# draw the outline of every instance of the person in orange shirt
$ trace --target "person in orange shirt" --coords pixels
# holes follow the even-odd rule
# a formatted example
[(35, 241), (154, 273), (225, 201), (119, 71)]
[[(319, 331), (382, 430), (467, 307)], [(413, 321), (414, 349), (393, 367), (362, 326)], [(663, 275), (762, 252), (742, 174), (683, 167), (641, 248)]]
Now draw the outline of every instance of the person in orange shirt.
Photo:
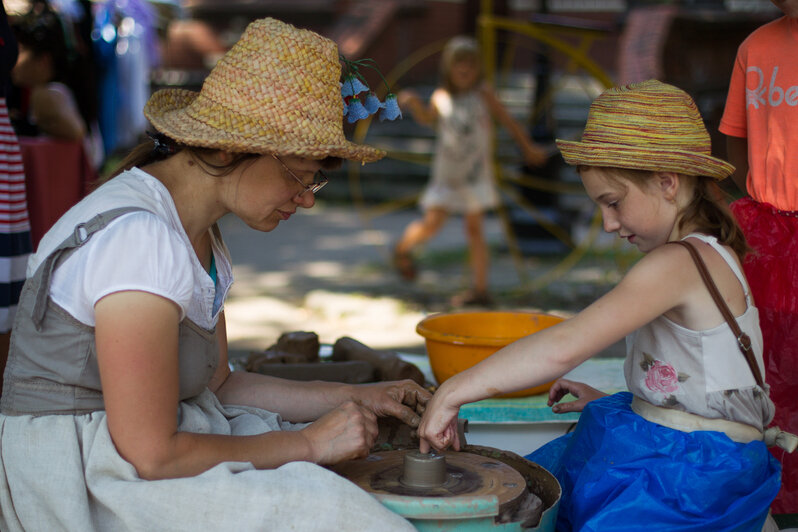
[[(772, 0), (786, 15), (759, 28), (740, 45), (731, 79), (725, 110), (718, 130), (727, 136), (728, 159), (737, 168), (732, 178), (746, 196), (734, 202), (731, 207), (752, 249), (743, 264), (759, 313), (764, 340), (764, 355), (771, 397), (776, 406), (774, 423), (786, 431), (798, 432), (798, 397), (794, 388), (798, 378), (798, 238), (798, 156), (794, 150), (798, 132), (798, 0)], [(783, 487), (773, 506), (774, 514), (798, 514), (798, 453), (788, 454), (778, 449), (773, 450), (783, 467)]]

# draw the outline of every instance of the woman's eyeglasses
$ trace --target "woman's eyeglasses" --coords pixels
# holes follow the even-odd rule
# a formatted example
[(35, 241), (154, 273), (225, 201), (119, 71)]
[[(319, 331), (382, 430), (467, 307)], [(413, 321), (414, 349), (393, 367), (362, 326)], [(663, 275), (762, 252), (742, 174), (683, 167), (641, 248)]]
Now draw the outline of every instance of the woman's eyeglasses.
[(308, 192), (315, 194), (325, 186), (328, 182), (327, 176), (319, 169), (314, 176), (314, 181), (310, 184), (306, 184), (275, 154), (271, 155), (282, 165), (289, 175), (293, 177), (296, 181), (300, 183), (304, 189), (300, 196)]

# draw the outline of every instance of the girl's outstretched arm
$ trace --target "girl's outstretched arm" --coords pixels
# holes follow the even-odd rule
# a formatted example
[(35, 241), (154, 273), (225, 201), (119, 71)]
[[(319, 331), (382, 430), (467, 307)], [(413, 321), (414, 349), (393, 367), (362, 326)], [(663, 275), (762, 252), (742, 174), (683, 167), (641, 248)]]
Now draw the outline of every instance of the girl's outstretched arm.
[(422, 439), (421, 450), (444, 449), (452, 445), (457, 449), (456, 432), (451, 430), (461, 405), (542, 384), (557, 379), (584, 361), (667, 311), (683, 305), (690, 291), (699, 291), (701, 281), (697, 272), (691, 273), (695, 269), (687, 251), (675, 246), (660, 246), (641, 259), (615, 288), (572, 318), (514, 342), (468, 370), (455, 375), (441, 385), (428, 405), (419, 428), (419, 435)]
[(417, 93), (411, 89), (404, 89), (399, 92), (397, 96), (397, 101), (400, 107), (409, 110), (415, 121), (422, 125), (433, 127), (437, 120), (438, 115), (433, 103), (425, 104)]
[(518, 121), (514, 119), (502, 104), (493, 89), (484, 83), (480, 88), (480, 92), (484, 100), (494, 119), (498, 121), (510, 134), (521, 150), (525, 162), (533, 166), (541, 166), (548, 160), (548, 153), (540, 146), (533, 142), (525, 130)]

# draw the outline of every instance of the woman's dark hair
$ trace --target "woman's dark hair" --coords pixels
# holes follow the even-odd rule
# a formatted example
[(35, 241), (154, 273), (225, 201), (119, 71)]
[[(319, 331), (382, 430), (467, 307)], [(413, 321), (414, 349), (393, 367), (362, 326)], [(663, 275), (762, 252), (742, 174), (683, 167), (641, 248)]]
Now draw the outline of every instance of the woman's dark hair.
[(260, 154), (240, 153), (236, 154), (228, 164), (220, 165), (211, 161), (210, 154), (219, 150), (189, 146), (179, 143), (161, 133), (148, 133), (150, 138), (142, 142), (132, 149), (128, 154), (107, 177), (101, 177), (97, 184), (99, 185), (134, 167), (142, 167), (163, 160), (180, 151), (187, 151), (209, 173), (218, 177), (229, 174), (237, 166), (244, 161), (259, 158)]
[[(220, 177), (228, 174), (245, 161), (258, 159), (263, 154), (247, 153), (236, 153), (229, 163), (222, 165), (212, 162), (210, 155), (219, 150), (215, 149), (190, 146), (179, 143), (160, 132), (148, 132), (149, 139), (142, 142), (132, 149), (128, 154), (106, 178), (101, 176), (96, 184), (97, 186), (134, 167), (142, 167), (167, 158), (181, 151), (187, 151), (209, 174)], [(321, 163), (324, 169), (334, 169), (340, 167), (343, 159), (336, 157), (326, 157)]]

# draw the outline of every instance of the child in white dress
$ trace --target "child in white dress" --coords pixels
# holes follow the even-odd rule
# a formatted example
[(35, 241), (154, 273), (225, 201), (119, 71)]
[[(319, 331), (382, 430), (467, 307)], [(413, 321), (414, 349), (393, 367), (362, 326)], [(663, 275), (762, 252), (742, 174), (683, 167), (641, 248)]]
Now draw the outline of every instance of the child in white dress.
[(494, 92), (482, 79), (482, 69), (477, 42), (473, 38), (460, 36), (449, 41), (444, 49), (441, 64), (443, 85), (433, 92), (429, 106), (425, 106), (414, 92), (406, 90), (399, 94), (400, 105), (408, 107), (417, 122), (436, 127), (436, 140), (430, 180), (419, 201), (424, 216), (408, 225), (394, 250), (394, 264), (403, 278), (410, 281), (416, 277), (416, 268), (412, 256), (412, 251), (437, 234), (450, 214), (463, 214), (472, 272), (472, 290), (454, 300), (457, 305), (490, 303), (488, 284), (488, 250), (483, 231), (483, 213), (497, 207), (499, 199), (494, 180), (492, 143), (493, 139), (492, 120), (496, 119), (508, 130), (520, 148), (525, 161), (534, 166), (542, 165), (546, 159), (545, 151), (534, 143), (521, 126), (505, 109)]

